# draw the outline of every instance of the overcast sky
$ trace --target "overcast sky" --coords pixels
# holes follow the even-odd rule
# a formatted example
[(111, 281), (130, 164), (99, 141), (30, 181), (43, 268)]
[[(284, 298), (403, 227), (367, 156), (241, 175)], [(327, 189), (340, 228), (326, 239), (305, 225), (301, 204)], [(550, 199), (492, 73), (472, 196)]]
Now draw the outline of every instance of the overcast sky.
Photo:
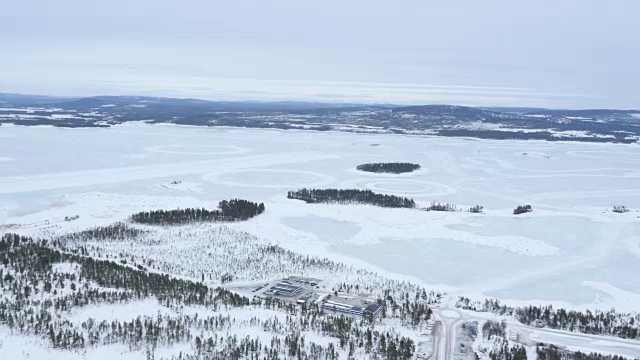
[(447, 0), (440, 1), (256, 0), (8, 0), (0, 8), (0, 91), (57, 95), (123, 94), (249, 100), (302, 100), (407, 103), (447, 103), (477, 105), (640, 108), (640, 28), (639, 24), (640, 1), (634, 0)]

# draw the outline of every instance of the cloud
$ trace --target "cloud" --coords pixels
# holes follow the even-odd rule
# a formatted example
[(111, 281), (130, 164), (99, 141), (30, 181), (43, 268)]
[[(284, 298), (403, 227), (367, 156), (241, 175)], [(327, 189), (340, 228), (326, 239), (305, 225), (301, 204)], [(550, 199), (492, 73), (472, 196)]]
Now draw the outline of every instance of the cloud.
[[(182, 93), (209, 97), (213, 94), (229, 97), (261, 96), (259, 92), (275, 92), (263, 95), (265, 99), (282, 97), (375, 99), (386, 101), (446, 101), (528, 106), (535, 103), (564, 107), (637, 107), (640, 97), (635, 89), (640, 81), (640, 70), (633, 60), (640, 57), (640, 39), (635, 28), (636, 14), (640, 12), (640, 2), (616, 0), (606, 2), (567, 0), (559, 3), (548, 0), (526, 0), (515, 3), (507, 0), (397, 1), (393, 3), (373, 0), (305, 2), (289, 0), (241, 0), (229, 2), (197, 0), (143, 0), (131, 1), (32, 0), (9, 2), (0, 15), (0, 48), (4, 49), (0, 62), (0, 83), (4, 91), (57, 92), (88, 94), (127, 91)], [(39, 86), (36, 77), (43, 79)]]
[[(95, 69), (59, 71), (53, 75), (46, 70), (32, 78), (30, 83), (20, 78), (16, 78), (12, 81), (4, 80), (0, 86), (0, 91), (7, 91), (21, 87), (21, 91), (31, 93), (40, 89), (49, 93), (70, 96), (107, 95), (137, 95), (199, 98), (213, 100), (251, 100), (274, 101), (286, 100), (309, 101), (415, 104), (442, 103), (466, 105), (505, 106), (509, 105), (530, 106), (540, 106), (559, 105), (584, 101), (585, 95), (538, 92), (532, 89), (451, 85), (349, 82), (229, 78), (177, 75), (165, 75), (161, 73), (144, 73), (122, 70), (116, 73), (111, 70)], [(80, 77), (82, 81), (71, 81), (72, 76)]]

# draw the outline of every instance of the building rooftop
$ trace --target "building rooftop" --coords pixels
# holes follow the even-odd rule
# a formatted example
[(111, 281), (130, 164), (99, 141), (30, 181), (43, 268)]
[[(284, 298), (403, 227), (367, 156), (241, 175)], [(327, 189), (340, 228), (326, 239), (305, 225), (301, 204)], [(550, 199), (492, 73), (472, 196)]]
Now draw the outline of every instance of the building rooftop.
[(287, 279), (288, 280), (305, 283), (313, 283), (317, 284), (321, 282), (323, 280), (314, 278), (299, 276), (288, 276)]
[(280, 282), (270, 287), (266, 292), (265, 290), (265, 294), (270, 294), (274, 295), (287, 297), (291, 297), (300, 293), (303, 289), (302, 287), (282, 282)]
[(301, 287), (294, 285), (282, 283), (278, 283), (271, 288), (273, 289), (287, 291), (296, 291), (301, 290)]
[(369, 305), (365, 307), (354, 305), (339, 303), (331, 301), (326, 301), (322, 304), (322, 308), (361, 316), (370, 315), (376, 316), (380, 312), (381, 306), (374, 304)]
[(381, 306), (377, 304), (369, 304), (364, 310), (364, 311), (375, 315), (377, 312), (381, 310)]

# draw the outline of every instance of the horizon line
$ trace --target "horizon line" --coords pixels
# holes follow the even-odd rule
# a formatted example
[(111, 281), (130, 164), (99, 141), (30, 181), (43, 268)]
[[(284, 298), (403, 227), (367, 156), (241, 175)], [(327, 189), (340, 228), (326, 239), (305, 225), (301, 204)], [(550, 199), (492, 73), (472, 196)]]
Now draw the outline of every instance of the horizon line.
[(289, 103), (300, 103), (334, 105), (371, 106), (403, 107), (410, 106), (453, 106), (483, 109), (489, 108), (494, 109), (508, 108), (521, 109), (556, 110), (564, 110), (568, 111), (581, 110), (616, 110), (623, 111), (640, 112), (640, 109), (632, 108), (602, 107), (585, 108), (583, 107), (545, 107), (513, 105), (482, 105), (458, 103), (438, 102), (409, 102), (405, 103), (391, 102), (344, 101), (297, 99), (276, 100), (270, 99), (235, 99), (231, 100), (215, 99), (208, 99), (199, 97), (189, 96), (182, 97), (176, 96), (160, 96), (123, 93), (117, 95), (96, 93), (91, 95), (60, 95), (41, 93), (25, 93), (0, 91), (0, 95), (7, 95), (40, 97), (44, 98), (78, 100), (82, 99), (106, 97), (134, 97), (156, 99), (193, 100), (206, 102), (233, 103), (259, 103), (266, 104)]

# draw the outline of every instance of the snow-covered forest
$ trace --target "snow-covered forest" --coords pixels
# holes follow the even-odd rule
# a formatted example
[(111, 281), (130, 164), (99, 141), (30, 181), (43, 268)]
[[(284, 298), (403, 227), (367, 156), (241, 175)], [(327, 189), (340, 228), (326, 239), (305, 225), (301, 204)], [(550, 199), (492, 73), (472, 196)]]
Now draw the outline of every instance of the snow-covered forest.
[(640, 339), (640, 313), (636, 312), (630, 313), (619, 312), (613, 309), (607, 311), (599, 310), (589, 310), (585, 311), (569, 310), (562, 308), (555, 308), (551, 305), (543, 306), (512, 307), (504, 305), (497, 299), (488, 299), (484, 301), (473, 301), (468, 298), (460, 297), (456, 305), (463, 309), (512, 316), (523, 324), (590, 334), (604, 334), (627, 339)]
[(403, 162), (395, 162), (393, 163), (369, 163), (358, 165), (355, 169), (362, 171), (376, 173), (391, 173), (395, 174), (408, 173), (418, 170), (422, 167), (418, 164)]
[(289, 191), (287, 195), (288, 199), (293, 199), (302, 200), (308, 203), (331, 203), (354, 204), (368, 204), (382, 207), (397, 208), (414, 208), (416, 204), (414, 200), (410, 198), (392, 195), (376, 193), (370, 190), (348, 189), (302, 189), (295, 191)]
[(202, 208), (192, 208), (168, 210), (160, 210), (140, 212), (132, 215), (129, 219), (133, 222), (144, 224), (172, 225), (193, 223), (196, 222), (211, 222), (240, 221), (247, 220), (264, 212), (265, 208), (264, 203), (256, 203), (240, 199), (233, 199), (229, 201), (225, 200), (220, 202), (217, 210), (210, 210)]
[[(74, 248), (66, 245), (91, 236), (96, 242), (117, 243), (124, 241), (118, 238), (123, 232), (143, 236), (120, 224), (112, 227), (115, 237), (110, 237), (104, 228), (83, 232), (49, 241), (8, 234), (0, 242), (0, 289), (0, 324), (18, 333), (42, 337), (55, 349), (74, 351), (108, 345), (119, 344), (154, 357), (155, 349), (180, 344), (187, 344), (190, 351), (167, 358), (208, 359), (280, 358), (331, 359), (356, 356), (385, 359), (410, 359), (413, 355), (415, 334), (407, 336), (406, 330), (417, 327), (429, 318), (428, 302), (435, 296), (415, 288), (416, 294), (402, 293), (409, 289), (401, 283), (387, 282), (386, 297), (379, 300), (385, 307), (384, 314), (401, 320), (405, 330), (384, 326), (373, 326), (371, 319), (325, 314), (318, 306), (300, 307), (281, 301), (252, 299), (213, 285), (217, 281), (198, 281), (182, 268), (163, 268), (163, 273), (128, 254), (111, 255), (82, 247)], [(323, 260), (295, 258), (292, 254), (267, 247), (262, 249), (270, 259), (264, 263), (289, 259), (287, 266), (297, 264), (301, 270), (308, 269), (316, 274), (325, 271), (347, 272), (352, 270)], [(342, 291), (365, 291), (376, 284), (385, 286), (372, 274), (361, 273), (358, 282), (336, 286)], [(150, 300), (157, 313), (136, 314), (126, 317), (126, 306)], [(101, 319), (100, 307), (122, 307), (123, 318)], [(227, 229), (221, 229), (216, 238), (206, 238), (222, 249), (231, 243), (215, 241), (227, 237), (242, 241)], [(248, 278), (252, 268), (244, 266), (235, 268), (227, 267), (238, 278)], [(97, 310), (82, 313), (88, 307)], [(180, 277), (166, 276), (167, 272)], [(267, 271), (264, 276), (274, 275)]]

